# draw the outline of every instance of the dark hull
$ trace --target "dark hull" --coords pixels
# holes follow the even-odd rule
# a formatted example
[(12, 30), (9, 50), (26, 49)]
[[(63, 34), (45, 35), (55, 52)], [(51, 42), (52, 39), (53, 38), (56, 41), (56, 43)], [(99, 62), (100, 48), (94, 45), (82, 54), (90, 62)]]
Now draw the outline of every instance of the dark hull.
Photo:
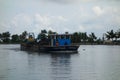
[(64, 53), (68, 52), (66, 53), (73, 52), (77, 52), (77, 51), (79, 47), (80, 46), (75, 45), (65, 46), (42, 46), (34, 45), (30, 46), (23, 44), (21, 44), (21, 50), (34, 51), (35, 51), (39, 52), (37, 51), (42, 52), (55, 52), (59, 53), (64, 52), (62, 53), (66, 52)]
[(45, 47), (46, 51), (51, 52), (77, 52), (77, 51), (79, 47), (80, 46), (56, 46), (52, 47)]

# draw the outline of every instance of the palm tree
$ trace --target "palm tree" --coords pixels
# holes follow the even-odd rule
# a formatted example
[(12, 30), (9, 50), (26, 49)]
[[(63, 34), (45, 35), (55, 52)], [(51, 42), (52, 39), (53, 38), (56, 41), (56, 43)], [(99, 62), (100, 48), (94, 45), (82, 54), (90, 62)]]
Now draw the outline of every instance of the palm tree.
[(40, 31), (42, 32), (38, 34), (37, 39), (39, 40), (43, 40), (47, 39), (48, 36), (47, 35), (46, 36), (47, 32), (45, 29)]
[(2, 41), (2, 34), (0, 32), (0, 44)]
[(78, 34), (79, 42), (83, 41), (82, 40), (82, 33), (80, 31)]
[(92, 42), (93, 43), (97, 38), (93, 32), (89, 35), (89, 42)]
[(28, 35), (27, 31), (26, 31), (22, 32), (22, 34), (20, 35), (20, 39), (21, 41), (25, 41), (27, 39), (27, 35)]
[(85, 33), (79, 32), (78, 36), (79, 34), (78, 39), (79, 37), (79, 42), (86, 42), (88, 38), (86, 31)]
[(84, 42), (86, 42), (88, 38), (86, 31), (85, 33), (82, 33), (82, 37)]
[(115, 37), (114, 35), (116, 42), (119, 37), (119, 32), (115, 32)]
[(50, 30), (49, 29), (48, 34), (53, 34), (53, 32), (54, 31)]
[(108, 41), (109, 40), (110, 40), (111, 37), (110, 36), (108, 32), (105, 34), (105, 35)]
[(120, 29), (116, 32), (118, 32), (118, 38), (120, 38)]
[(114, 37), (115, 39), (115, 34), (113, 30), (110, 31), (108, 31), (106, 35), (106, 36), (108, 40), (111, 39), (112, 39), (112, 42)]
[(0, 37), (1, 39), (2, 35), (0, 32)]
[(41, 33), (46, 33), (48, 32), (44, 29), (45, 30), (41, 30)]

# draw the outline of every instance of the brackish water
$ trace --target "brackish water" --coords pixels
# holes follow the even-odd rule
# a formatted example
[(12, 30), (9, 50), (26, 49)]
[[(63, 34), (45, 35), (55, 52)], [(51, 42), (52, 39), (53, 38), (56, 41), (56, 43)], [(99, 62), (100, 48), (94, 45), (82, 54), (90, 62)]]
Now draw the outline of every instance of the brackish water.
[(76, 54), (58, 54), (42, 53), (34, 52), (20, 51), (20, 48), (19, 50), (20, 45), (0, 45), (0, 80), (120, 80), (120, 46), (115, 46), (97, 45), (81, 45), (78, 51), (80, 52)]

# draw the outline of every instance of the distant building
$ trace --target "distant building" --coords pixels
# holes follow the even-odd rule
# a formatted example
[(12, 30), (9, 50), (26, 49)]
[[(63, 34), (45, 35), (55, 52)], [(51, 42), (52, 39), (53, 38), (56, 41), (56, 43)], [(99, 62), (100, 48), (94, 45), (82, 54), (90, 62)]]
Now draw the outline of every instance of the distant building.
[(107, 44), (112, 44), (112, 41), (110, 40), (104, 40), (104, 42), (102, 43)]

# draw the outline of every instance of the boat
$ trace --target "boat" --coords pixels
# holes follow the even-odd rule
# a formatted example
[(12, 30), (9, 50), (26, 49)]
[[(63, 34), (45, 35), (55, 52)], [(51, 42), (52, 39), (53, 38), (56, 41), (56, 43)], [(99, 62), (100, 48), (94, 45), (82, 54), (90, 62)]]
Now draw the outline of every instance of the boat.
[(42, 33), (43, 34), (38, 36), (41, 38), (37, 38), (40, 40), (38, 41), (36, 40), (35, 42), (34, 39), (31, 38), (33, 38), (32, 35), (29, 35), (29, 38), (27, 42), (21, 43), (21, 50), (33, 51), (42, 52), (47, 52), (58, 53), (62, 53), (60, 52), (65, 53), (72, 53), (70, 52), (75, 53), (79, 52), (78, 51), (79, 45), (73, 45), (71, 40), (72, 34), (64, 33), (66, 34), (49, 34), (46, 38), (44, 37), (43, 39), (43, 35), (44, 36), (46, 35)]

